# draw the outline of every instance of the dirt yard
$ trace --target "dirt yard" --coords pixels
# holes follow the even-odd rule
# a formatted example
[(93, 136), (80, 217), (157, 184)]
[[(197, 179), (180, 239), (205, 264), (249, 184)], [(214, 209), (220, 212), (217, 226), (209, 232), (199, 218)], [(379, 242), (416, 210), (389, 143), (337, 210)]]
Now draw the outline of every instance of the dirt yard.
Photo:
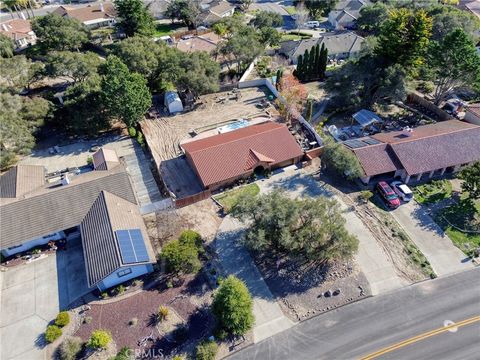
[(274, 256), (268, 254), (255, 257), (256, 263), (272, 293), (277, 297), (284, 313), (294, 321), (301, 321), (365, 297), (371, 294), (367, 279), (359, 269), (354, 262), (336, 263), (327, 266), (319, 265), (303, 264), (301, 260), (282, 255)]
[(228, 92), (212, 94), (201, 96), (197, 103), (199, 104), (195, 110), (171, 116), (159, 117), (155, 119), (147, 119), (142, 121), (141, 125), (143, 132), (157, 164), (162, 161), (174, 158), (181, 154), (179, 146), (180, 142), (191, 137), (190, 132), (194, 131), (197, 133), (216, 127), (215, 125), (242, 118), (249, 118), (266, 115), (265, 111), (260, 109), (256, 106), (260, 100), (264, 98), (268, 93), (268, 89), (264, 88), (249, 88), (240, 90), (241, 97), (238, 101), (233, 98), (233, 94)]
[(144, 217), (151, 240), (154, 247), (157, 251), (167, 242), (178, 237), (183, 230), (191, 229), (198, 232), (208, 244), (214, 237), (221, 222), (221, 219), (218, 214), (219, 208), (210, 198), (185, 207), (151, 214)]

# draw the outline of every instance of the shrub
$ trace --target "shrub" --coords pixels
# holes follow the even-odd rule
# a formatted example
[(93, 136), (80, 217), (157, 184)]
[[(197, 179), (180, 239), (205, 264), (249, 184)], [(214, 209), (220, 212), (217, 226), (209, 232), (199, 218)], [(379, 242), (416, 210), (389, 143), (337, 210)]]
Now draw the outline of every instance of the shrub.
[(90, 316), (86, 316), (83, 321), (83, 323), (88, 324), (90, 324), (92, 322), (93, 318)]
[(61, 311), (57, 316), (55, 320), (55, 325), (60, 326), (58, 327), (63, 327), (69, 324), (70, 320), (70, 316), (68, 312), (66, 311)]
[(171, 359), (174, 360), (185, 360), (185, 357), (181, 355), (176, 355)]
[(111, 360), (132, 360), (131, 351), (128, 347), (123, 347), (117, 354), (116, 356), (110, 359)]
[(143, 146), (144, 144), (144, 138), (142, 133), (140, 132), (138, 132), (137, 135), (136, 140), (137, 140), (139, 144)]
[(88, 156), (86, 161), (88, 165), (92, 166), (93, 164), (93, 158), (92, 156)]
[(78, 337), (69, 337), (64, 340), (60, 346), (59, 350), (59, 354), (60, 360), (75, 360), (77, 357), (82, 348), (82, 342), (80, 338)]
[(117, 295), (119, 295), (123, 294), (126, 290), (126, 289), (124, 285), (120, 285), (118, 286), (117, 286), (115, 290)]
[(158, 310), (158, 319), (159, 321), (163, 321), (167, 319), (169, 314), (169, 310), (168, 307), (161, 305)]
[(183, 243), (178, 240), (172, 241), (164, 247), (161, 255), (166, 263), (167, 271), (177, 274), (182, 273), (195, 273), (201, 268), (201, 264), (198, 255), (198, 251), (197, 247), (192, 244), (188, 243)]
[(239, 279), (231, 275), (221, 283), (214, 297), (212, 306), (213, 312), (219, 322), (220, 326), (227, 332), (237, 336), (242, 335), (252, 328), (254, 322), (253, 309), (253, 302), (250, 294), (244, 283)]
[(49, 325), (46, 330), (45, 333), (45, 338), (48, 343), (51, 343), (58, 339), (62, 334), (62, 331), (58, 326), (54, 325)]
[(129, 321), (128, 325), (129, 323), (129, 326), (136, 326), (138, 323), (138, 318), (133, 318)]
[(360, 193), (359, 197), (362, 202), (366, 203), (373, 197), (373, 193), (371, 192), (372, 191), (366, 190)]
[(112, 339), (111, 335), (108, 331), (104, 330), (97, 330), (93, 331), (91, 336), (87, 344), (88, 347), (94, 349), (105, 349), (111, 341)]
[(109, 296), (107, 292), (102, 292), (100, 295), (100, 296), (102, 299), (106, 299), (110, 297)]
[(129, 127), (128, 130), (129, 136), (133, 138), (136, 137), (137, 133), (136, 129), (133, 127)]
[(207, 341), (203, 341), (197, 345), (196, 350), (196, 359), (199, 360), (214, 360), (217, 352), (218, 350), (218, 346), (215, 341), (208, 340)]
[(195, 246), (200, 249), (201, 247), (202, 249), (202, 238), (200, 234), (192, 230), (185, 230), (180, 234), (179, 238), (179, 242), (183, 244), (189, 244)]

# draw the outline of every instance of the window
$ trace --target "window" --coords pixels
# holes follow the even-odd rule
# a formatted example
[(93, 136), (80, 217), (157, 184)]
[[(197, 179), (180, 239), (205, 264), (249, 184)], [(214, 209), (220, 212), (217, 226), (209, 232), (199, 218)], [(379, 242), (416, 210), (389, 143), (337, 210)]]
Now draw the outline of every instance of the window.
[(132, 269), (130, 268), (128, 268), (117, 272), (118, 277), (122, 277), (127, 275), (131, 273), (132, 273)]

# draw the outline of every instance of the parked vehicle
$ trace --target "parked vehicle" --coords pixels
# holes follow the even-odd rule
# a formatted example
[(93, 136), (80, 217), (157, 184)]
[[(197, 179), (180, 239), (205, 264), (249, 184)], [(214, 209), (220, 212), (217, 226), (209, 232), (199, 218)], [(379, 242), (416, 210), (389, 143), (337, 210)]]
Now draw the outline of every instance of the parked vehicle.
[(400, 181), (395, 181), (390, 184), (390, 185), (399, 198), (405, 202), (408, 202), (413, 199), (413, 193), (409, 187), (407, 185)]
[(318, 28), (320, 25), (319, 21), (309, 21), (304, 24), (306, 27), (314, 29), (314, 28)]
[(376, 190), (389, 208), (394, 209), (400, 206), (400, 201), (397, 195), (389, 185), (384, 181), (380, 181), (376, 186)]

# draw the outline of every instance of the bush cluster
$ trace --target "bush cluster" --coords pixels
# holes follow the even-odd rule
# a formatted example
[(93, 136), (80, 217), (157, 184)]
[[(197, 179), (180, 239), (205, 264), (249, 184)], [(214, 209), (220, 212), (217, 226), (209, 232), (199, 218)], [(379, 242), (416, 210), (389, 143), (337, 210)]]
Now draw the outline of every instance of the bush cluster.
[(93, 331), (91, 336), (87, 344), (88, 347), (94, 349), (105, 349), (111, 341), (112, 339), (111, 335), (108, 331), (104, 330), (97, 330)]
[(59, 348), (59, 354), (60, 360), (75, 360), (80, 352), (82, 348), (82, 342), (80, 338), (78, 337), (69, 337), (63, 341)]
[(59, 327), (63, 327), (69, 324), (70, 320), (70, 316), (68, 312), (66, 311), (61, 311), (57, 316), (55, 320), (55, 325), (57, 325)]
[(203, 252), (201, 236), (199, 234), (193, 231), (188, 230), (183, 232), (178, 240), (172, 241), (164, 247), (161, 256), (166, 262), (167, 271), (175, 274), (186, 273), (196, 273), (201, 267), (201, 263), (198, 256)]
[(196, 350), (196, 359), (199, 360), (214, 360), (217, 352), (218, 350), (218, 346), (215, 341), (208, 340), (204, 341), (203, 341), (197, 345)]
[(46, 330), (45, 333), (45, 338), (48, 343), (51, 343), (58, 339), (62, 334), (62, 329), (55, 325), (49, 325)]

